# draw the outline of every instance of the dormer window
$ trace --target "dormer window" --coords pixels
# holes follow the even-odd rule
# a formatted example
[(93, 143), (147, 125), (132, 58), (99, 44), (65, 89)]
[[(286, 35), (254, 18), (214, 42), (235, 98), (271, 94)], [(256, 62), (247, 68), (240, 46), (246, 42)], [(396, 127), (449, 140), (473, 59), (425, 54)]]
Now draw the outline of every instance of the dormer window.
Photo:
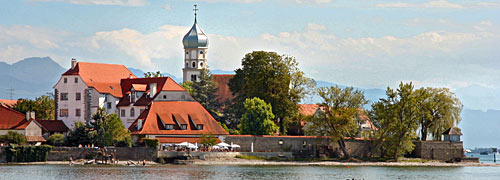
[(186, 130), (187, 129), (187, 125), (186, 124), (182, 124), (181, 127), (182, 130)]
[(136, 92), (135, 91), (131, 91), (130, 99), (131, 103), (135, 103), (136, 99)]
[(165, 127), (167, 130), (171, 130), (174, 129), (174, 125), (170, 124), (166, 124), (168, 125), (165, 125)]
[(200, 124), (196, 126), (198, 130), (203, 130), (203, 125)]

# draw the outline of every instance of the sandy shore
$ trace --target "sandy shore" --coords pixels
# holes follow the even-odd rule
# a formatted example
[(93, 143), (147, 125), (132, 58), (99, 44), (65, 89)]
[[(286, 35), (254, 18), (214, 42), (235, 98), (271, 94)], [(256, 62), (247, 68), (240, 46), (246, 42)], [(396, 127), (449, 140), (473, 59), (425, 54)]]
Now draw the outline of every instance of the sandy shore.
[(278, 161), (256, 160), (250, 160), (234, 158), (233, 159), (217, 160), (195, 160), (194, 163), (196, 165), (248, 165), (252, 166), (253, 165), (257, 166), (261, 165), (270, 166), (276, 165), (277, 166), (379, 166), (402, 167), (408, 166), (423, 167), (461, 167), (484, 166), (496, 166), (500, 167), (500, 164), (478, 163), (449, 163), (432, 161), (423, 163), (421, 162), (347, 162), (325, 161), (316, 162), (300, 161)]

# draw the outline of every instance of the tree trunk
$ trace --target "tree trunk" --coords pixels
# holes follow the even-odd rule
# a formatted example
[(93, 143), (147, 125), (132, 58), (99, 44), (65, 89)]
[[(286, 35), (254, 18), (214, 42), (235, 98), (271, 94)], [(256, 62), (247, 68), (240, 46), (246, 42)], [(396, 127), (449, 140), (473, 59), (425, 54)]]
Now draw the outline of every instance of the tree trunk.
[(423, 127), (425, 126), (422, 126), (422, 132), (421, 130), (422, 135), (421, 133), (422, 137), (421, 141), (422, 139), (422, 141), (426, 141), (428, 132), (428, 130), (427, 126)]
[(350, 153), (348, 152), (346, 147), (345, 145), (345, 141), (343, 140), (338, 140), (338, 143), (342, 150), (345, 158), (347, 158), (348, 161), (352, 160), (351, 159)]

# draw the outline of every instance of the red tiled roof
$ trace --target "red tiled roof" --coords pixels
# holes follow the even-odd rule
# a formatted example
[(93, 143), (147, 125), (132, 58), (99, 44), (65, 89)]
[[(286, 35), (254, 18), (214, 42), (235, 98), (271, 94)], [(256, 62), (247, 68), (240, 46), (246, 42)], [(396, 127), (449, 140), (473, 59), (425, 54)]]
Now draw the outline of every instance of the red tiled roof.
[(221, 104), (222, 103), (226, 101), (230, 101), (234, 98), (228, 84), (230, 79), (234, 77), (234, 75), (223, 75), (213, 74), (212, 77), (212, 81), (216, 82), (218, 86), (218, 89), (215, 94), (218, 96), (218, 100)]
[(26, 116), (23, 114), (9, 108), (2, 106), (0, 106), (0, 129), (4, 130), (11, 129), (18, 129), (26, 126), (30, 123), (26, 120)]
[(112, 64), (96, 63), (82, 62), (78, 62), (74, 69), (70, 69), (61, 75), (79, 75), (87, 86), (94, 88), (101, 93), (108, 93), (116, 97), (122, 97), (122, 94), (120, 86), (120, 79), (127, 78), (131, 76), (136, 79), (136, 76), (131, 72), (123, 65)]
[[(166, 135), (180, 135), (207, 134), (211, 133), (215, 135), (226, 135), (228, 134), (206, 110), (196, 101), (156, 101), (151, 104), (149, 109), (140, 114), (138, 119), (145, 119), (141, 130), (137, 130), (136, 126), (137, 124), (137, 119), (129, 128), (133, 134), (143, 134)], [(165, 123), (169, 122), (173, 115), (174, 119), (171, 121), (176, 121), (180, 124), (187, 124), (187, 129), (182, 130), (177, 126), (172, 130), (165, 130), (161, 122)], [(188, 116), (199, 118), (199, 124), (203, 125), (203, 129), (198, 131), (193, 124), (194, 120), (190, 120)]]
[(29, 142), (46, 142), (46, 139), (41, 136), (25, 136), (25, 137), (28, 143)]
[(4, 99), (0, 99), (0, 105), (1, 105), (5, 107), (13, 106), (13, 105), (17, 104), (17, 100), (10, 100)]
[[(184, 142), (195, 143), (201, 143), (201, 138), (197, 137), (157, 137), (155, 138), (159, 140), (159, 143), (180, 143)], [(220, 139), (216, 138), (217, 143), (219, 143), (221, 142)]]
[(308, 116), (314, 115), (314, 114), (318, 108), (319, 106), (316, 104), (298, 104), (299, 109), (299, 113), (303, 115)]
[(60, 120), (37, 120), (38, 123), (44, 128), (48, 131), (51, 132), (66, 132), (70, 129), (64, 124), (64, 122)]
[[(157, 84), (157, 90), (156, 95), (161, 91), (187, 91), (175, 82), (172, 78), (168, 77), (153, 77), (149, 78), (141, 78), (121, 79), (120, 85), (121, 85), (122, 92), (124, 96), (122, 97), (127, 97), (124, 95), (128, 93), (133, 86), (135, 90), (147, 91), (133, 104), (136, 106), (143, 106), (147, 105), (151, 102), (152, 98), (148, 98), (147, 92), (150, 91), (148, 84), (155, 83)], [(118, 104), (118, 106), (128, 106), (130, 103), (128, 98), (122, 98)]]

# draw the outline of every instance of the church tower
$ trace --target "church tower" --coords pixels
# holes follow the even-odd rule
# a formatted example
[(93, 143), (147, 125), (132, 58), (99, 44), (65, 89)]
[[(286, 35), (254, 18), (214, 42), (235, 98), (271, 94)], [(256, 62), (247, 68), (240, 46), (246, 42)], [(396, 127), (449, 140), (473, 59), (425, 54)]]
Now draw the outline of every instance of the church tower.
[(185, 59), (183, 71), (183, 82), (194, 81), (198, 81), (200, 72), (202, 68), (207, 68), (207, 58), (208, 42), (208, 38), (201, 28), (197, 24), (197, 15), (196, 11), (198, 10), (196, 5), (194, 5), (195, 18), (194, 23), (192, 27), (186, 35), (184, 36), (183, 41)]

